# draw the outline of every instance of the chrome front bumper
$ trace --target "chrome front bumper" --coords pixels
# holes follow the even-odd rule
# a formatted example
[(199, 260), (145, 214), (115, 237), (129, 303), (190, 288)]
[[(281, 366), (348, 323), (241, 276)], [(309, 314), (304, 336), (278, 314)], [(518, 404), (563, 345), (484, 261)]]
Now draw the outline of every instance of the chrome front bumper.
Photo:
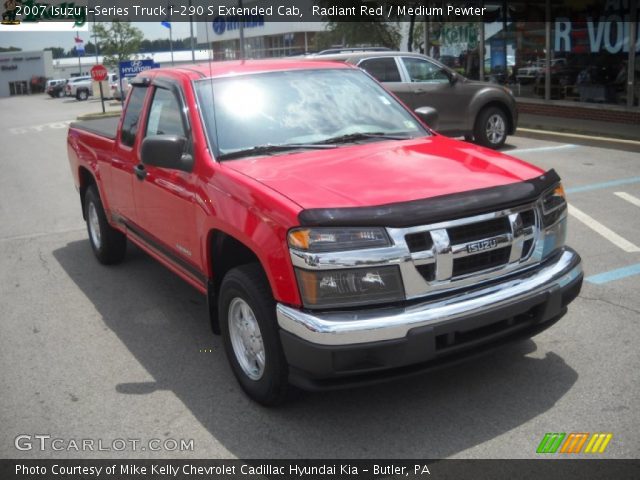
[(547, 292), (554, 293), (564, 289), (582, 276), (581, 258), (574, 250), (564, 247), (557, 255), (540, 266), (523, 272), (498, 283), (473, 290), (464, 289), (443, 298), (405, 307), (392, 307), (353, 311), (331, 312), (318, 312), (304, 311), (281, 304), (277, 304), (277, 316), (279, 325), (284, 331), (312, 344), (324, 346), (339, 346), (360, 344), (405, 338), (410, 330), (420, 327), (441, 325), (464, 318), (478, 316), (489, 313), (496, 309), (514, 306)]

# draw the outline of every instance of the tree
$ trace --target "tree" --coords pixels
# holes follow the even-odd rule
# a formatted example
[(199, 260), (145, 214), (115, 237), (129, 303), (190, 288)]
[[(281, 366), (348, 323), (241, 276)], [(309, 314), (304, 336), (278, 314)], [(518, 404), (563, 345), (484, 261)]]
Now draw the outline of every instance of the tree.
[(52, 58), (54, 59), (58, 59), (66, 57), (66, 56), (64, 48), (60, 47), (48, 47), (43, 50), (50, 50), (52, 53)]
[[(327, 23), (327, 30), (316, 34), (314, 40), (314, 49), (321, 50), (334, 46), (351, 47), (382, 46), (394, 49), (399, 47), (401, 36), (397, 24), (386, 21), (385, 16), (376, 14), (361, 16), (357, 13), (356, 16), (347, 15), (335, 10), (335, 0), (319, 0), (319, 5), (327, 9), (330, 13), (323, 18)], [(379, 1), (365, 0), (343, 0), (338, 4), (345, 9), (350, 9), (359, 13), (363, 2), (371, 7), (384, 3)]]
[(327, 31), (317, 33), (315, 39), (315, 45), (316, 49), (320, 50), (335, 46), (351, 47), (366, 46), (382, 46), (397, 50), (399, 46), (401, 36), (397, 25), (390, 22), (377, 21), (369, 22), (357, 22), (329, 21)]
[(108, 67), (113, 68), (117, 67), (119, 62), (130, 60), (132, 55), (138, 52), (143, 38), (143, 34), (141, 30), (133, 26), (128, 22), (122, 22), (118, 20), (114, 20), (110, 23), (99, 23), (94, 26), (94, 33), (98, 39), (98, 44), (100, 52), (104, 57), (103, 63)]

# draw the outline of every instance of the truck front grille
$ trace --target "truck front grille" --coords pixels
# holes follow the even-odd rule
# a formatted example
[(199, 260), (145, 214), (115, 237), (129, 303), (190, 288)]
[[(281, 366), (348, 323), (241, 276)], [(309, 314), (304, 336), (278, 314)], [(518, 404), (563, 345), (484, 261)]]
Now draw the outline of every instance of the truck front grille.
[(433, 247), (433, 242), (429, 232), (421, 232), (414, 234), (408, 234), (405, 238), (410, 252), (415, 252), (428, 250)]
[[(532, 263), (531, 259), (539, 233), (540, 225), (537, 203), (524, 206), (431, 225), (419, 226), (400, 229), (389, 229), (392, 237), (405, 244), (411, 256), (411, 265), (415, 274), (427, 284), (420, 286), (405, 282), (407, 298), (419, 297), (431, 292), (465, 286), (500, 276)], [(409, 278), (413, 278), (410, 270), (405, 266), (405, 273)]]
[(494, 219), (483, 222), (471, 223), (448, 229), (449, 240), (453, 244), (457, 244), (475, 241), (493, 237), (505, 233), (509, 231), (509, 220), (507, 216)]
[(501, 266), (508, 262), (511, 248), (508, 247), (498, 249), (489, 251), (457, 259), (454, 259), (452, 277), (458, 277)]

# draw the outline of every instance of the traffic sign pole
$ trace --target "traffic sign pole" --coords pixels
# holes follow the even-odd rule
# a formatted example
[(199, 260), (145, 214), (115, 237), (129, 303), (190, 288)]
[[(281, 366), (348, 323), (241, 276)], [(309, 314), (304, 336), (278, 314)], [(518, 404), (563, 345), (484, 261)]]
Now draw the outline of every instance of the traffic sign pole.
[(105, 113), (104, 97), (103, 92), (103, 87), (102, 82), (103, 81), (99, 82), (99, 87), (101, 100), (102, 108), (102, 113)]
[(104, 96), (103, 87), (102, 82), (108, 78), (108, 72), (106, 68), (102, 65), (98, 64), (91, 68), (91, 74), (92, 80), (97, 81), (99, 85), (100, 95), (102, 108), (102, 112), (105, 113)]

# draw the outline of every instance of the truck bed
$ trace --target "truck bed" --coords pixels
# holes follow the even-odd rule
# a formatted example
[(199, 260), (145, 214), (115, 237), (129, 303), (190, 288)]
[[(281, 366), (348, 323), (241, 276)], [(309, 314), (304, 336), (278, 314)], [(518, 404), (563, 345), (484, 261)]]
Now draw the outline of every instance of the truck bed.
[(116, 138), (118, 124), (121, 117), (106, 117), (104, 118), (100, 118), (77, 121), (70, 124), (70, 128), (82, 130), (113, 140)]

